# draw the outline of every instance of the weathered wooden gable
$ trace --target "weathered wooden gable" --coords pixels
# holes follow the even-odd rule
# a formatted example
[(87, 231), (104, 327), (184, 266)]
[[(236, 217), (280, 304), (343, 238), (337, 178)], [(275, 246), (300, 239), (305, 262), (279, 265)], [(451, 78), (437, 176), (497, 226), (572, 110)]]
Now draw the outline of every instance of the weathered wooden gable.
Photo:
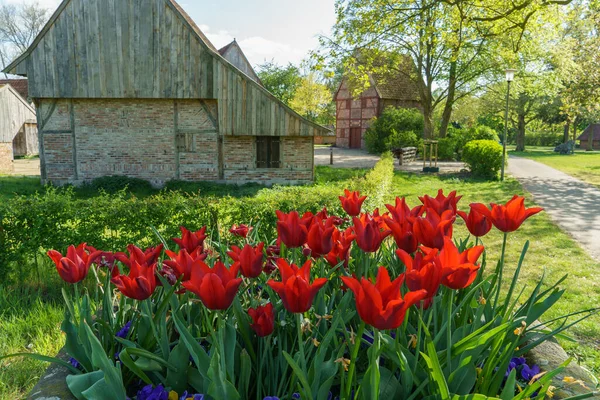
[(173, 0), (64, 0), (27, 52), (5, 70), (29, 77), (30, 93), (31, 98), (96, 98), (218, 99), (219, 131), (225, 135), (253, 135), (312, 136), (325, 133), (326, 129), (301, 117), (222, 57), (193, 22)]
[(35, 110), (18, 94), (16, 90), (9, 85), (0, 85), (0, 142), (7, 143), (11, 143), (26, 122), (34, 122), (36, 118)]

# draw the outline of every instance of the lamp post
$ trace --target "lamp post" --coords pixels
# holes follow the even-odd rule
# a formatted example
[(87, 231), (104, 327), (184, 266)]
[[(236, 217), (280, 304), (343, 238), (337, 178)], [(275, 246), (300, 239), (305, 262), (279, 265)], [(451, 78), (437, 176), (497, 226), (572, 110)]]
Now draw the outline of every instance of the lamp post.
[(505, 126), (503, 138), (503, 150), (501, 170), (501, 181), (504, 181), (504, 174), (506, 158), (506, 143), (507, 139), (508, 119), (509, 98), (510, 92), (510, 84), (514, 79), (514, 75), (517, 70), (511, 69), (506, 69), (505, 74), (506, 72), (507, 90), (506, 100), (505, 117)]

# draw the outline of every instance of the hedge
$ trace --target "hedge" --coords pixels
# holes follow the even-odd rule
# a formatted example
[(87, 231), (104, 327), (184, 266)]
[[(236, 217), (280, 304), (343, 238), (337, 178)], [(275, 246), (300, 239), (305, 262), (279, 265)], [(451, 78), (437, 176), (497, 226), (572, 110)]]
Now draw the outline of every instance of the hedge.
[(499, 171), (502, 165), (502, 156), (503, 148), (500, 144), (493, 140), (475, 140), (467, 143), (464, 148), (462, 158), (474, 175), (487, 179), (496, 179)]
[(260, 224), (255, 227), (260, 237), (274, 237), (276, 222), (275, 209), (317, 212), (324, 207), (340, 216), (342, 212), (338, 197), (344, 188), (358, 190), (369, 197), (367, 208), (381, 206), (393, 178), (393, 161), (390, 154), (386, 154), (378, 164), (361, 179), (306, 186), (278, 186), (259, 190), (254, 197), (210, 196), (193, 195), (166, 190), (145, 198), (134, 197), (124, 190), (112, 194), (105, 191), (90, 199), (76, 199), (73, 188), (61, 189), (48, 188), (45, 193), (31, 196), (18, 196), (0, 205), (0, 278), (5, 282), (10, 279), (25, 279), (33, 273), (31, 266), (39, 264), (40, 255), (50, 249), (65, 250), (68, 245), (85, 242), (92, 246), (109, 251), (123, 251), (129, 243), (144, 247), (156, 244), (159, 240), (152, 228), (156, 229), (164, 238), (178, 237), (180, 225), (196, 230), (207, 224), (213, 232), (227, 235), (229, 227), (234, 223), (253, 223), (260, 220)]

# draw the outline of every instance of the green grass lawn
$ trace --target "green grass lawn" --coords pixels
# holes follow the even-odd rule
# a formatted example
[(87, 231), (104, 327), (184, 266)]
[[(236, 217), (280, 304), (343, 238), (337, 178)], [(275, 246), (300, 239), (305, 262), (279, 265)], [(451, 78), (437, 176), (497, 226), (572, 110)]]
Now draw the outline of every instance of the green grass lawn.
[(561, 155), (553, 152), (553, 148), (535, 147), (531, 147), (522, 152), (509, 152), (516, 156), (528, 158), (545, 164), (591, 184), (600, 187), (600, 151), (595, 151), (588, 152), (584, 150), (576, 150), (575, 154), (571, 155)]
[[(563, 274), (568, 273), (570, 278), (562, 284), (568, 290), (563, 298), (545, 319), (596, 306), (600, 297), (600, 265), (589, 256), (566, 234), (561, 231), (543, 212), (529, 219), (520, 230), (511, 234), (508, 239), (507, 268), (514, 268), (525, 241), (530, 240), (530, 247), (521, 273), (520, 284), (531, 290), (545, 271), (547, 283), (557, 281)], [(64, 340), (59, 328), (62, 317), (61, 284), (54, 271), (50, 262), (45, 260), (42, 276), (37, 278), (41, 283), (12, 288), (0, 287), (0, 354), (28, 351), (32, 351), (47, 355), (56, 355)], [(391, 204), (396, 196), (406, 196), (410, 206), (420, 204), (417, 197), (426, 193), (434, 196), (440, 187), (446, 192), (456, 190), (465, 197), (458, 204), (461, 209), (467, 209), (470, 202), (505, 202), (514, 194), (523, 194), (523, 190), (517, 181), (510, 179), (503, 183), (474, 181), (450, 177), (425, 176), (395, 173), (392, 186), (385, 200)], [(13, 399), (22, 397), (28, 392), (48, 365), (41, 362), (23, 359), (0, 360), (0, 399)], [(570, 334), (578, 339), (578, 343), (562, 341), (567, 350), (579, 361), (600, 377), (600, 316), (594, 316), (571, 330)], [(27, 195), (44, 190), (37, 181), (24, 178), (0, 178), (0, 200), (12, 197), (15, 193)], [(366, 170), (336, 169), (318, 166), (316, 184), (339, 184), (346, 180), (354, 180), (364, 175)], [(228, 194), (240, 189), (219, 185), (199, 184), (182, 187), (181, 190), (213, 195)], [(501, 234), (494, 230), (482, 240), (489, 249), (488, 266), (496, 264), (501, 243)], [(458, 219), (455, 237), (465, 237), (467, 232), (462, 221)], [(87, 189), (78, 189), (81, 197), (94, 195)], [(246, 188), (245, 196), (253, 196), (258, 188)], [(529, 196), (527, 206), (534, 205)]]
[[(562, 299), (544, 318), (547, 319), (581, 310), (598, 307), (600, 303), (600, 264), (593, 259), (567, 234), (562, 231), (553, 223), (548, 215), (541, 213), (528, 219), (518, 231), (509, 234), (506, 267), (513, 272), (526, 240), (530, 241), (529, 249), (522, 268), (519, 283), (531, 291), (545, 272), (545, 283), (555, 283), (565, 274), (569, 275), (562, 287), (567, 289)], [(467, 181), (450, 178), (426, 177), (396, 173), (392, 192), (389, 198), (391, 202), (395, 196), (406, 196), (410, 205), (420, 204), (417, 197), (425, 193), (435, 195), (438, 188), (443, 188), (445, 192), (455, 190), (464, 196), (459, 203), (460, 209), (467, 209), (470, 202), (488, 202), (504, 203), (514, 194), (526, 195), (526, 207), (534, 206), (531, 196), (527, 195), (516, 180), (509, 179), (504, 183)], [(561, 343), (570, 354), (600, 377), (600, 315), (595, 315), (579, 324), (570, 331), (570, 335), (578, 339), (579, 343), (562, 340)], [(498, 259), (502, 241), (502, 234), (493, 228), (490, 233), (483, 238), (483, 243), (489, 250), (487, 263), (492, 269)], [(458, 220), (455, 237), (465, 237), (468, 233), (461, 219)]]

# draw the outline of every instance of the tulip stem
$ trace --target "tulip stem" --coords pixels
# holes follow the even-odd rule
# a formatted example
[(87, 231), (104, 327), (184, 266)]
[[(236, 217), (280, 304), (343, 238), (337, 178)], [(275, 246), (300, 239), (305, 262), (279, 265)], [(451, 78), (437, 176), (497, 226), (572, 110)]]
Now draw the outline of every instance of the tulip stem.
[(306, 360), (305, 355), (304, 342), (302, 333), (303, 313), (298, 313), (298, 320), (297, 329), (298, 335), (299, 349), (301, 357), (301, 361), (303, 370), (306, 374)]
[(352, 350), (349, 368), (348, 373), (348, 377), (346, 389), (346, 397), (344, 398), (351, 399), (351, 394), (353, 382), (353, 376), (355, 371), (357, 360), (358, 353), (362, 339), (363, 334), (365, 329), (365, 323), (361, 319), (361, 321), (357, 335), (355, 338), (354, 346)]
[(501, 289), (503, 276), (503, 272), (505, 260), (505, 252), (507, 240), (508, 233), (504, 232), (503, 241), (500, 261), (498, 265), (497, 275), (498, 279), (497, 284), (497, 289), (494, 302), (494, 308), (498, 307), (497, 306)]
[(454, 297), (454, 289), (449, 289), (450, 293), (449, 295), (448, 310), (447, 333), (447, 345), (446, 343), (447, 351), (447, 366), (449, 371), (451, 371), (451, 358), (452, 336), (452, 316)]

